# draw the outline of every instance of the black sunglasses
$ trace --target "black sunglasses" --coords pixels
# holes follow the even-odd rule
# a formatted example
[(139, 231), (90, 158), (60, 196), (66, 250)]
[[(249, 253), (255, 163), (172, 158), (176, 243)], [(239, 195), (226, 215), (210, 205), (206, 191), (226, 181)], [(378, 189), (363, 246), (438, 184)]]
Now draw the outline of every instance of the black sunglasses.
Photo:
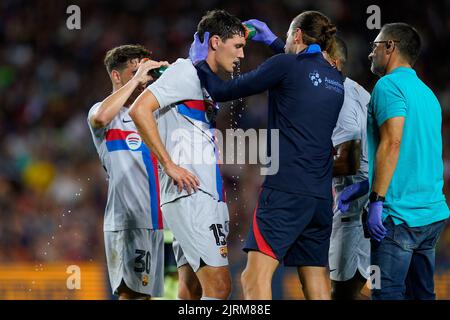
[(384, 41), (374, 41), (369, 43), (370, 45), (371, 52), (372, 51), (374, 51), (377, 46), (376, 45), (376, 44), (381, 43), (388, 43), (389, 41), (393, 41), (394, 43), (398, 42), (397, 43), (401, 41), (399, 40), (386, 40)]

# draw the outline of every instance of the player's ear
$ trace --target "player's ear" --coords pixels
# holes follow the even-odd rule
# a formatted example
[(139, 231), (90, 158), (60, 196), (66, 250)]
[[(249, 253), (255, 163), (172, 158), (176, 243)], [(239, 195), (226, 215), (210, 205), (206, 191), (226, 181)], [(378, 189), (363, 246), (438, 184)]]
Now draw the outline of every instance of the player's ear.
[(121, 79), (120, 72), (116, 70), (112, 70), (110, 75), (111, 79), (111, 81), (115, 84), (119, 84), (121, 83)]
[(210, 45), (213, 51), (217, 50), (219, 43), (220, 39), (221, 40), (219, 36), (215, 35), (210, 38)]

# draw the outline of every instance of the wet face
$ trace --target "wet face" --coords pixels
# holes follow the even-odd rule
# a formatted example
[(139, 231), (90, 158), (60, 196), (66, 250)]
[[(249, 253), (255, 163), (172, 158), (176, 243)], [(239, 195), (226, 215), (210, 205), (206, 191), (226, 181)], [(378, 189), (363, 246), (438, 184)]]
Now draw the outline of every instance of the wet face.
[(379, 76), (383, 76), (384, 75), (389, 56), (386, 51), (386, 44), (383, 33), (379, 33), (375, 40), (374, 39), (373, 45), (371, 49), (372, 50), (368, 57), (371, 62), (371, 72)]
[(228, 73), (232, 73), (235, 67), (239, 64), (240, 60), (244, 58), (244, 51), (243, 49), (246, 43), (244, 35), (234, 35), (233, 37), (223, 41), (219, 37), (215, 58), (218, 66), (224, 71)]

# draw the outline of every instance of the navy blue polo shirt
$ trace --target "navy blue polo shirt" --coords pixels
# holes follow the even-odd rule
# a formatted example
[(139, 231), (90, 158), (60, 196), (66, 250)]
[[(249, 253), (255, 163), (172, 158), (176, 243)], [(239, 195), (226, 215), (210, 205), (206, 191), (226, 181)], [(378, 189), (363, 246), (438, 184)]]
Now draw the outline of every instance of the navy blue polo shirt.
[[(297, 54), (278, 54), (268, 59), (256, 69), (230, 81), (223, 81), (213, 73), (205, 61), (200, 62), (197, 66), (198, 74), (202, 84), (217, 103), (236, 99), (260, 93), (268, 90), (269, 95), (268, 122), (268, 129), (279, 129), (279, 170), (275, 175), (267, 175), (263, 186), (289, 192), (329, 199), (332, 198), (331, 184), (332, 180), (333, 148), (331, 137), (344, 99), (343, 75), (324, 59), (319, 45), (314, 44)], [(268, 151), (272, 154), (270, 134), (268, 134)]]

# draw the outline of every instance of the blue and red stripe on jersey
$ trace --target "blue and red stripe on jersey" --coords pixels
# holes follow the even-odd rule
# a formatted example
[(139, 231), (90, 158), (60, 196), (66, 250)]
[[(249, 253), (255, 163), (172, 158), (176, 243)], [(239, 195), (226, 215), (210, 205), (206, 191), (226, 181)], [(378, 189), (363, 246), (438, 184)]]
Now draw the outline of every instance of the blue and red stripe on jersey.
[[(208, 120), (206, 116), (206, 102), (203, 100), (187, 100), (177, 105), (177, 109), (179, 113), (189, 118), (201, 121), (211, 126), (211, 124)], [(223, 181), (220, 169), (220, 160), (218, 152), (218, 147), (216, 139), (213, 133), (214, 149), (216, 161), (216, 190), (220, 201), (226, 201), (225, 189), (224, 188)]]
[(110, 129), (106, 131), (105, 136), (106, 144), (108, 152), (121, 151), (119, 150), (137, 151), (141, 151), (148, 178), (150, 194), (150, 204), (153, 228), (156, 229), (164, 229), (162, 214), (160, 206), (160, 193), (157, 162), (155, 157), (143, 142), (139, 148), (134, 150), (130, 149), (126, 141), (127, 136), (132, 133), (139, 134), (134, 131), (127, 131), (119, 129)]
[(179, 113), (192, 119), (196, 120), (201, 121), (207, 124), (210, 124), (206, 116), (206, 104), (204, 100), (188, 100), (176, 105)]

